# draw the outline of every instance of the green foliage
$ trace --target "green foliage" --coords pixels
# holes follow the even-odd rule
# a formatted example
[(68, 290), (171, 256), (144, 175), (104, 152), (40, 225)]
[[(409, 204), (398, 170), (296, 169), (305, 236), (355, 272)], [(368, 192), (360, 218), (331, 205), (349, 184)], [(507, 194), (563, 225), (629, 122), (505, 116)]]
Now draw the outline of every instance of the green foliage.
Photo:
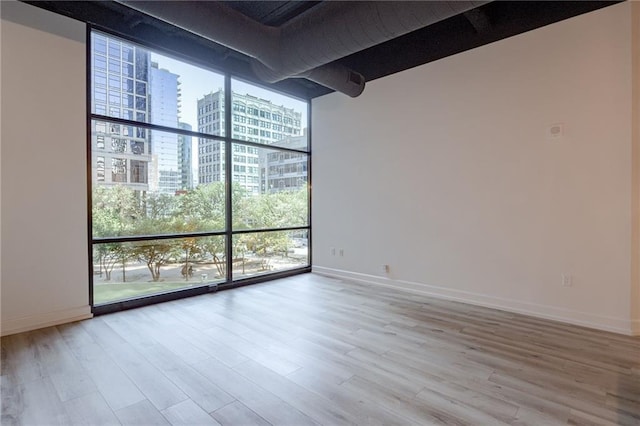
[(108, 244), (96, 244), (94, 247), (94, 263), (98, 264), (100, 273), (105, 273), (105, 281), (110, 281), (112, 271), (116, 263), (125, 262), (131, 255), (129, 248), (126, 244), (119, 244), (112, 243)]
[(179, 216), (181, 220), (182, 229), (192, 232), (197, 231), (207, 231), (224, 230), (225, 226), (225, 187), (223, 182), (216, 182), (206, 185), (200, 185), (195, 189), (181, 196), (179, 211)]
[(247, 228), (261, 229), (297, 226), (303, 226), (307, 224), (307, 194), (306, 190), (299, 190), (297, 191), (287, 191), (275, 193), (262, 194), (258, 196), (245, 198), (243, 203), (238, 205), (233, 214), (242, 218)]
[(92, 199), (93, 233), (94, 237), (105, 237), (129, 235), (133, 232), (136, 226), (136, 221), (141, 215), (140, 203), (135, 194), (132, 190), (123, 186), (116, 186), (111, 188), (103, 187), (94, 188)]
[[(93, 194), (93, 236), (100, 237), (177, 234), (214, 231), (223, 231), (226, 225), (225, 208), (225, 184), (220, 181), (206, 185), (202, 185), (182, 195), (175, 195), (155, 193), (143, 193), (121, 186), (95, 188)], [(147, 241), (130, 244), (98, 244), (94, 252), (96, 259), (109, 278), (114, 265), (118, 262), (124, 263), (128, 260), (137, 260), (146, 263), (154, 282), (159, 281), (161, 266), (174, 261), (183, 261), (186, 267), (199, 256), (209, 256), (216, 264), (220, 277), (225, 275), (226, 254), (224, 237), (213, 237), (191, 238)], [(250, 195), (240, 185), (234, 184), (232, 190), (233, 229), (266, 229), (307, 225), (307, 189), (257, 195)], [(260, 232), (234, 236), (234, 258), (243, 257), (248, 251), (265, 258), (276, 254), (285, 255), (291, 244), (288, 232)]]
[(177, 251), (178, 248), (173, 240), (157, 240), (155, 241), (147, 241), (134, 244), (132, 250), (132, 254), (136, 259), (145, 263), (150, 271), (153, 281), (156, 282), (160, 280), (160, 267), (168, 263), (178, 254)]

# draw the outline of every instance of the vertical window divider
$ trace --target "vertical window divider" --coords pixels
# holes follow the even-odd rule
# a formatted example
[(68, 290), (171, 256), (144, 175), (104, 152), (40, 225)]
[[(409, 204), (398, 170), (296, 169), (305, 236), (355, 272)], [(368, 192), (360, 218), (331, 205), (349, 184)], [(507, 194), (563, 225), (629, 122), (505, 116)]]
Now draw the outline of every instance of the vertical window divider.
[(309, 100), (307, 111), (307, 185), (307, 207), (308, 229), (307, 238), (309, 250), (308, 253), (308, 260), (310, 266), (312, 263), (312, 220), (312, 175), (313, 177), (312, 168), (312, 141), (311, 137), (312, 121), (312, 102)]
[(94, 274), (93, 251), (93, 219), (92, 212), (93, 208), (92, 191), (93, 187), (92, 172), (92, 144), (91, 146), (92, 119), (91, 115), (92, 111), (92, 106), (93, 90), (92, 84), (93, 80), (92, 53), (92, 47), (91, 34), (94, 28), (90, 25), (86, 25), (86, 30), (86, 126), (86, 137), (87, 143), (85, 144), (86, 164), (86, 182), (87, 186), (86, 190), (87, 198), (87, 246), (88, 266), (89, 304), (93, 309), (94, 303)]
[(226, 276), (228, 284), (233, 281), (233, 213), (232, 208), (233, 204), (232, 195), (233, 194), (232, 187), (233, 183), (232, 178), (232, 146), (231, 142), (232, 118), (232, 93), (231, 76), (225, 73), (224, 82), (224, 113), (225, 123), (224, 127), (225, 135), (225, 186), (226, 234), (225, 238), (226, 242), (225, 246), (226, 254)]

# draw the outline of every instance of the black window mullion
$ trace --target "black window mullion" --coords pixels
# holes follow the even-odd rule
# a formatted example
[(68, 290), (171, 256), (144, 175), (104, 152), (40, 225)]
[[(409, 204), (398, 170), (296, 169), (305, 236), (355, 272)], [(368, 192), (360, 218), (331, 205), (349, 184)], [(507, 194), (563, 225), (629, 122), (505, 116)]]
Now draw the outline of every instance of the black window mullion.
[(215, 236), (221, 236), (227, 233), (224, 231), (212, 231), (210, 232), (199, 232), (176, 234), (167, 234), (145, 235), (127, 236), (103, 237), (93, 238), (92, 241), (95, 244), (118, 243), (140, 241), (148, 241), (174, 239), (197, 238)]
[(92, 242), (93, 238), (93, 212), (92, 199), (93, 189), (92, 166), (92, 120), (91, 115), (93, 98), (92, 53), (93, 44), (91, 36), (93, 29), (91, 25), (87, 25), (86, 30), (86, 110), (88, 113), (86, 117), (86, 142), (85, 146), (86, 154), (87, 204), (87, 225), (88, 265), (89, 303), (92, 308), (94, 305), (94, 281), (93, 246)]
[(224, 94), (225, 106), (224, 110), (225, 124), (224, 128), (225, 132), (225, 188), (226, 232), (226, 273), (227, 283), (231, 283), (233, 279), (233, 272), (232, 268), (233, 262), (233, 228), (232, 230), (233, 219), (232, 204), (233, 206), (232, 193), (232, 144), (231, 140), (232, 120), (232, 109), (231, 76), (225, 73), (225, 82)]
[(197, 137), (205, 139), (218, 140), (224, 140), (223, 136), (199, 132), (186, 130), (175, 127), (169, 127), (141, 121), (131, 120), (96, 114), (90, 114), (90, 118), (95, 121), (114, 123), (126, 125), (164, 132), (193, 137)]
[(307, 223), (308, 229), (307, 233), (308, 255), (308, 264), (312, 265), (312, 191), (312, 158), (311, 154), (312, 150), (311, 128), (312, 124), (312, 103), (308, 101), (307, 116), (307, 133), (308, 137), (307, 142), (308, 155), (307, 158)]

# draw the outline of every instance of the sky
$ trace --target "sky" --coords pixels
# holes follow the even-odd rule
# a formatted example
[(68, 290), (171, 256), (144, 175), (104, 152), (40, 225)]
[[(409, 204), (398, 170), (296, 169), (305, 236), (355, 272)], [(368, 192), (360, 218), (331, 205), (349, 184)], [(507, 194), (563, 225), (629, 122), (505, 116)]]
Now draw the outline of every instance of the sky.
[[(223, 75), (155, 53), (151, 53), (151, 62), (158, 62), (158, 67), (169, 71), (180, 76), (181, 104), (181, 121), (193, 125), (193, 131), (197, 131), (197, 99), (202, 98), (205, 94), (218, 91), (224, 87), (224, 79)], [(307, 106), (305, 102), (237, 80), (232, 79), (232, 91), (243, 94), (247, 94), (272, 101), (276, 105), (282, 105), (302, 113), (302, 127), (307, 128)]]

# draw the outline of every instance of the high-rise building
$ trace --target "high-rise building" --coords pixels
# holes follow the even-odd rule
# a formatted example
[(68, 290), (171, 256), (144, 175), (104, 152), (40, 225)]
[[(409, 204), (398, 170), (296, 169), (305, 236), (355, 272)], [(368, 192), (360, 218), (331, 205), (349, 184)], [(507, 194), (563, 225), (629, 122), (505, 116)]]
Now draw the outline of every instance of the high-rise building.
[[(225, 171), (223, 166), (225, 157), (224, 150), (225, 148), (224, 143), (210, 139), (198, 138), (198, 184), (205, 184), (218, 181), (224, 181)], [(224, 117), (224, 93), (222, 89), (218, 89), (218, 91), (205, 95), (202, 99), (198, 99), (198, 106), (197, 115), (199, 132), (218, 135), (224, 135), (225, 124)]]
[[(269, 193), (294, 190), (306, 187), (308, 180), (308, 155), (301, 153), (282, 151), (272, 151), (270, 152), (262, 151), (260, 158), (261, 182), (261, 189), (263, 193)], [(302, 136), (289, 137), (279, 141), (277, 146), (287, 148), (297, 148), (306, 145), (306, 134)]]
[[(150, 106), (148, 100), (149, 86), (149, 52), (133, 45), (93, 32), (92, 36), (92, 96), (93, 100), (92, 109), (94, 113), (112, 117), (143, 121), (147, 121)], [(144, 191), (149, 189), (148, 171), (151, 160), (151, 147), (146, 129), (94, 120), (92, 127), (92, 169), (94, 182), (100, 185), (110, 186), (118, 184), (127, 186), (135, 190)]]
[[(152, 165), (150, 172), (151, 178), (149, 184), (149, 190), (173, 194), (182, 188), (182, 178), (181, 165), (179, 161), (179, 153), (180, 147), (178, 134), (158, 131), (152, 131), (150, 139), (151, 143)], [(150, 69), (150, 82), (149, 87), (150, 113), (151, 123), (174, 128), (178, 126), (180, 90), (179, 76), (165, 69), (159, 68), (157, 63), (152, 62)]]
[[(181, 175), (181, 188), (186, 190), (194, 188), (194, 181), (192, 165), (192, 137), (185, 135), (178, 135), (178, 158)], [(191, 131), (192, 129), (191, 125), (180, 121), (177, 126), (181, 129)]]
[[(232, 135), (236, 139), (270, 145), (291, 137), (302, 136), (301, 113), (285, 106), (275, 105), (270, 101), (246, 94), (232, 93)], [(235, 145), (232, 160), (232, 181), (238, 183), (250, 193), (261, 193), (260, 149), (251, 146)], [(224, 180), (225, 166), (224, 144), (215, 140), (199, 138), (198, 147), (198, 178), (200, 184)], [(198, 127), (200, 132), (224, 135), (224, 91), (218, 90), (198, 100)]]

